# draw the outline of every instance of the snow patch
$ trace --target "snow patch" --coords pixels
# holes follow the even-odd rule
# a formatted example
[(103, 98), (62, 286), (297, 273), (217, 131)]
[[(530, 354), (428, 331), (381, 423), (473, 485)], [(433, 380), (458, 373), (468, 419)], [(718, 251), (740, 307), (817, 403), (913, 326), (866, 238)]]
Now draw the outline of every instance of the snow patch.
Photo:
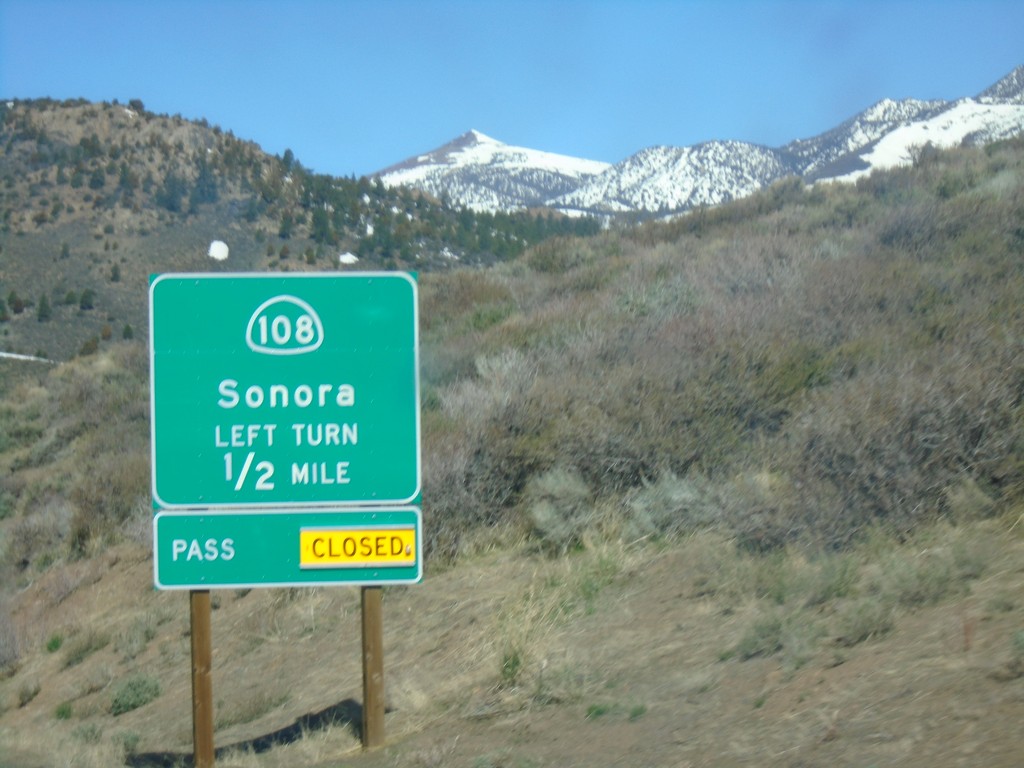
[(229, 255), (229, 246), (224, 242), (219, 240), (215, 240), (210, 243), (208, 251), (208, 257), (216, 261), (226, 261)]
[(55, 361), (36, 356), (4, 352), (0, 352), (0, 358), (36, 362), (41, 362), (50, 364), (54, 364)]
[(928, 144), (939, 149), (948, 149), (973, 140), (993, 141), (1006, 138), (1019, 133), (1024, 129), (1024, 105), (979, 102), (973, 99), (964, 99), (929, 119), (912, 122), (897, 127), (880, 138), (866, 151), (858, 155), (868, 166), (833, 179), (838, 181), (853, 182), (875, 170), (888, 169), (911, 164), (917, 151)]

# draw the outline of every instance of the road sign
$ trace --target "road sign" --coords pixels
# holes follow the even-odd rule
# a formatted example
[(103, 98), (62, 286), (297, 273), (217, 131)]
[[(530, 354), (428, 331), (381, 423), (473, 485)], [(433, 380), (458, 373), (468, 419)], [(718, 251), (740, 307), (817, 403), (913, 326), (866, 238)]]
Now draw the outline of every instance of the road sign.
[(420, 510), (412, 506), (367, 510), (286, 510), (278, 512), (158, 512), (154, 519), (154, 581), (158, 589), (194, 589), (341, 585), (374, 585), (413, 583), (422, 579), (422, 539)]
[(414, 277), (403, 272), (332, 274), (178, 274), (155, 276), (150, 287), (152, 496), (159, 509), (259, 510), (322, 506), (406, 505), (416, 502), (421, 488), (417, 292)]

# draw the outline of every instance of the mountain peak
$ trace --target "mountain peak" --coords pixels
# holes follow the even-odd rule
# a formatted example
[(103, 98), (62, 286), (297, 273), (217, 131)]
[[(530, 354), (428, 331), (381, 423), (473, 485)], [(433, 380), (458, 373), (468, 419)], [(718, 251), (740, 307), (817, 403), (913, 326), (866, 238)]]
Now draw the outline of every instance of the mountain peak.
[(472, 210), (491, 212), (543, 205), (555, 194), (562, 194), (576, 188), (591, 177), (606, 170), (610, 164), (505, 144), (475, 129), (471, 129), (453, 140), (427, 153), (410, 158), (377, 174), (386, 186), (408, 185), (419, 188), (438, 197), (446, 194)]
[(435, 155), (441, 153), (447, 153), (472, 147), (487, 145), (498, 147), (504, 146), (503, 143), (475, 129), (470, 129), (456, 138), (431, 152), (430, 155)]
[(475, 129), (470, 129), (447, 143), (424, 154), (417, 155), (381, 170), (374, 174), (386, 181), (393, 175), (414, 172), (420, 168), (457, 163), (460, 156), (479, 148), (491, 153), (507, 146)]
[(476, 143), (486, 143), (499, 144), (503, 143), (475, 129), (472, 129), (462, 136), (470, 139)]
[(978, 95), (979, 101), (991, 101), (1016, 104), (1024, 104), (1024, 64), (1016, 68), (996, 83)]

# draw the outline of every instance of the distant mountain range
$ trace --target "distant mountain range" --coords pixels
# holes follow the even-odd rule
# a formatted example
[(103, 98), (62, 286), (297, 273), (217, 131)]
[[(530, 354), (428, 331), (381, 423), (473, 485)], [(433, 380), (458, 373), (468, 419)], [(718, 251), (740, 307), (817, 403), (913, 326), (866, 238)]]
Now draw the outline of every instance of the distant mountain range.
[(977, 96), (954, 100), (882, 100), (823, 134), (775, 148), (739, 141), (710, 141), (687, 147), (656, 146), (644, 149), (614, 165), (508, 145), (473, 130), (434, 150), (381, 170), (377, 175), (387, 187), (408, 186), (478, 211), (510, 211), (533, 208), (552, 208), (569, 215), (613, 216), (619, 214), (668, 216), (745, 197), (785, 177), (799, 176), (809, 181), (826, 180), (853, 181), (876, 170), (910, 163), (921, 148), (929, 144), (937, 148), (992, 142), (1024, 132), (1024, 69), (1022, 65)]

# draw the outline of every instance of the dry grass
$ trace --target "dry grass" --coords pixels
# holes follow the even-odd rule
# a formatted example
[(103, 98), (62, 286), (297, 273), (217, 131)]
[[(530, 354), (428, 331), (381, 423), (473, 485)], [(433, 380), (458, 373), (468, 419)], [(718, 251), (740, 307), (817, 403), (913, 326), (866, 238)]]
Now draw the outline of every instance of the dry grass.
[(581, 551), (565, 558), (540, 562), (530, 581), (522, 592), (510, 594), (503, 602), (498, 612), (492, 637), (496, 671), (496, 685), (503, 689), (513, 689), (528, 696), (550, 697), (549, 685), (557, 673), (549, 669), (548, 655), (552, 638), (575, 620), (596, 610), (601, 594), (630, 564), (637, 555), (618, 545), (605, 545)]
[[(985, 668), (1001, 679), (1012, 674), (1020, 654), (1007, 627), (1020, 626), (1020, 608), (1006, 599), (1006, 589), (1020, 581), (1020, 540), (1007, 515), (981, 524), (927, 526), (906, 543), (878, 532), (846, 554), (753, 553), (715, 532), (697, 532), (673, 542), (591, 543), (557, 559), (529, 549), (478, 557), (432, 577), (423, 585), (388, 591), (385, 597), (389, 749), (381, 755), (359, 755), (358, 738), (347, 723), (304, 725), (294, 732), (297, 739), (257, 750), (255, 742), (344, 697), (359, 698), (357, 595), (348, 590), (263, 590), (221, 594), (214, 620), (218, 745), (228, 748), (217, 764), (269, 768), (293, 764), (324, 765), (343, 759), (368, 767), (436, 762), (468, 767), (485, 755), (527, 759), (502, 723), (524, 723), (557, 754), (546, 733), (548, 722), (596, 765), (621, 752), (582, 724), (640, 728), (657, 744), (668, 713), (703, 711), (723, 722), (702, 721), (708, 739), (728, 724), (730, 711), (761, 712), (782, 731), (794, 711), (772, 709), (785, 697), (843, 710), (837, 728), (857, 719), (842, 683), (823, 688), (818, 679), (849, 668), (862, 696), (883, 696), (868, 683), (904, 686), (939, 664), (950, 671), (973, 659), (959, 686)], [(44, 726), (56, 732), (51, 748), (85, 768), (120, 764), (120, 755), (158, 750), (181, 755), (189, 751), (186, 604), (180, 598), (169, 622), (152, 621), (156, 633), (137, 658), (127, 658), (110, 643), (53, 677), (62, 660), (39, 645), (25, 654), (15, 675), (0, 683), (0, 741), (8, 755), (27, 754), (36, 746), (16, 735)], [(139, 589), (118, 620), (97, 614), (83, 636), (103, 625), (132, 629), (134, 616), (163, 615), (165, 595)], [(160, 680), (160, 696), (114, 717), (110, 708), (121, 692), (141, 678)], [(68, 597), (69, 609), (134, 581), (130, 572), (117, 569)], [(935, 597), (907, 599), (907, 569), (942, 586)], [(274, 616), (273, 629), (256, 648), (247, 643), (256, 616)], [(930, 556), (948, 562), (947, 574), (936, 579)], [(848, 744), (870, 752), (872, 745), (847, 731)], [(869, 675), (859, 660), (891, 671)], [(492, 727), (485, 749), (474, 734)], [(67, 704), (67, 720), (54, 720), (56, 707)], [(904, 704), (902, 717), (912, 718), (915, 704)], [(970, 553), (986, 552), (983, 569)]]

